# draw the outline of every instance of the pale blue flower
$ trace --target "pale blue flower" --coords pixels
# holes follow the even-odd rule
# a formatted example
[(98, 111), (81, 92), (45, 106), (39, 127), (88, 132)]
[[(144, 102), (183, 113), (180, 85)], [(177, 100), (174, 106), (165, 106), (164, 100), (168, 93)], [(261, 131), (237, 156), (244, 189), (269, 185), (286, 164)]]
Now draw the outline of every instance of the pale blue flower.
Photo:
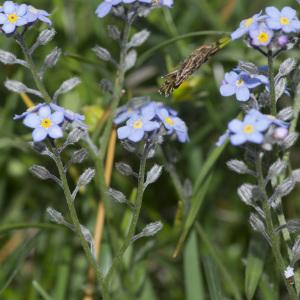
[(296, 10), (295, 10), (290, 7), (284, 7), (281, 11), (279, 10), (275, 7), (267, 7), (266, 9), (266, 13), (268, 17), (266, 20), (266, 22), (269, 28), (273, 30), (281, 30), (286, 33), (296, 32), (300, 32), (300, 22), (298, 19)]
[(250, 29), (249, 34), (251, 38), (251, 44), (258, 47), (261, 46), (268, 46), (270, 43), (274, 35), (274, 32), (267, 27), (263, 22), (256, 27)]
[(239, 28), (232, 32), (231, 37), (232, 40), (235, 40), (240, 38), (246, 34), (252, 29), (256, 28), (258, 24), (258, 22), (264, 20), (266, 16), (265, 16), (260, 13), (259, 14), (255, 14), (254, 16), (249, 18), (242, 21), (241, 22)]
[(36, 8), (30, 5), (29, 4), (26, 17), (29, 23), (33, 23), (39, 20), (49, 25), (50, 26), (52, 25), (52, 21), (48, 18), (50, 15), (47, 11), (43, 10), (36, 9)]
[(13, 119), (13, 120), (17, 120), (25, 118), (26, 116), (32, 113), (36, 112), (42, 107), (46, 106), (48, 105), (44, 103), (40, 103), (36, 105), (27, 109), (25, 112), (19, 115), (15, 115)]
[(264, 140), (264, 132), (270, 127), (270, 122), (265, 118), (257, 118), (255, 115), (247, 114), (243, 121), (236, 119), (232, 120), (228, 125), (228, 129), (230, 133), (230, 140), (231, 144), (236, 146), (241, 145), (247, 142), (250, 142), (256, 144), (262, 144)]
[(96, 15), (100, 18), (104, 17), (110, 12), (114, 5), (115, 6), (123, 2), (121, 1), (123, 0), (105, 0), (97, 7), (96, 11)]
[(63, 137), (63, 131), (61, 126), (64, 121), (64, 114), (61, 112), (56, 112), (52, 113), (50, 106), (46, 105), (39, 108), (38, 112), (27, 114), (23, 121), (23, 124), (28, 127), (34, 129), (32, 133), (32, 137), (34, 142), (40, 142), (49, 137), (53, 139), (57, 139)]
[(263, 75), (251, 75), (245, 72), (243, 72), (236, 70), (225, 74), (224, 80), (221, 85), (220, 90), (221, 95), (226, 97), (229, 96), (236, 95), (237, 100), (243, 102), (249, 100), (251, 95), (250, 90), (262, 84), (267, 84), (268, 82), (267, 77)]
[(188, 141), (188, 131), (185, 122), (178, 117), (170, 114), (166, 108), (160, 108), (157, 112), (158, 115), (163, 124), (167, 130), (168, 134), (172, 134), (175, 133), (178, 139), (181, 143), (184, 143)]
[(127, 121), (126, 126), (121, 127), (117, 129), (118, 138), (122, 140), (127, 139), (133, 142), (138, 142), (142, 140), (145, 134), (145, 132), (152, 132), (156, 130), (160, 127), (159, 123), (155, 121), (150, 121), (153, 119), (153, 115), (151, 114), (148, 115), (144, 113), (145, 114), (138, 114), (134, 115)]
[(26, 17), (28, 7), (25, 3), (20, 5), (16, 4), (12, 1), (5, 1), (3, 4), (3, 12), (0, 13), (0, 25), (2, 25), (1, 29), (4, 33), (9, 34), (13, 33), (16, 29), (18, 27), (26, 25), (28, 21)]

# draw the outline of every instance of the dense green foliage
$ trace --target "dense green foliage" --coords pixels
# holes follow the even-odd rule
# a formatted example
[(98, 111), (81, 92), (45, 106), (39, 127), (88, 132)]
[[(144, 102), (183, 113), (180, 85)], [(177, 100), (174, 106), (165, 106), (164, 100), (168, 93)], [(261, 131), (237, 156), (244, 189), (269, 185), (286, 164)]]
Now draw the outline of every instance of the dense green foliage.
[[(167, 172), (146, 192), (139, 229), (149, 222), (160, 220), (165, 224), (163, 230), (153, 238), (139, 240), (127, 255), (125, 265), (131, 268), (122, 272), (126, 294), (116, 292), (116, 299), (133, 300), (132, 294), (140, 300), (165, 299), (169, 300), (234, 299), (278, 299), (278, 290), (270, 288), (270, 284), (278, 279), (263, 275), (263, 270), (273, 268), (272, 257), (265, 255), (266, 245), (252, 232), (248, 223), (249, 209), (237, 198), (236, 189), (243, 182), (241, 178), (227, 170), (225, 163), (232, 156), (239, 157), (240, 151), (232, 147), (225, 147), (221, 153), (212, 152), (219, 135), (223, 133), (229, 120), (236, 116), (238, 109), (233, 100), (221, 98), (219, 94), (219, 83), (225, 71), (235, 66), (239, 59), (252, 61), (262, 65), (266, 63), (261, 55), (247, 48), (241, 40), (230, 44), (199, 71), (170, 98), (164, 99), (157, 93), (162, 75), (170, 71), (198, 45), (217, 40), (223, 33), (229, 32), (239, 24), (240, 20), (260, 10), (263, 6), (272, 5), (280, 7), (282, 1), (234, 0), (176, 0), (173, 10), (156, 10), (146, 19), (139, 20), (136, 24), (136, 30), (146, 28), (152, 33), (147, 42), (140, 48), (137, 66), (129, 73), (126, 81), (127, 93), (123, 99), (124, 103), (133, 96), (148, 95), (154, 99), (163, 101), (176, 108), (189, 127), (191, 141), (183, 146), (172, 142), (170, 147), (178, 158), (176, 169), (182, 181), (188, 178), (194, 183), (198, 177), (205, 174), (192, 212), (198, 212), (192, 231), (177, 258), (173, 257), (189, 203), (183, 208), (180, 204), (171, 179)], [(66, 213), (66, 204), (61, 190), (50, 182), (41, 182), (29, 173), (28, 168), (34, 164), (43, 162), (54, 172), (54, 166), (48, 160), (33, 153), (25, 141), (31, 140), (28, 132), (22, 125), (11, 120), (14, 113), (24, 111), (25, 105), (18, 95), (9, 93), (0, 83), (0, 299), (16, 300), (53, 299), (83, 299), (87, 281), (87, 263), (77, 240), (71, 231), (59, 226), (50, 225), (45, 209), (50, 206)], [(46, 74), (46, 84), (49, 91), (54, 92), (62, 81), (72, 76), (79, 76), (83, 82), (75, 90), (60, 99), (62, 105), (85, 114), (93, 134), (103, 112), (109, 108), (109, 99), (101, 90), (99, 83), (102, 78), (113, 79), (114, 73), (109, 65), (96, 59), (91, 49), (96, 43), (117, 54), (117, 47), (106, 36), (107, 25), (117, 21), (110, 16), (100, 20), (93, 15), (99, 0), (33, 0), (29, 3), (52, 12), (52, 18), (57, 35), (49, 45), (40, 48), (34, 55), (37, 62), (56, 46), (63, 48), (64, 55), (56, 67)], [(80, 195), (76, 203), (81, 222), (90, 229), (94, 228), (99, 197), (93, 186), (88, 186)], [(19, 67), (1, 65), (0, 82), (4, 82), (6, 78), (22, 80), (31, 87), (33, 79)], [(120, 239), (127, 227), (129, 215), (123, 206), (117, 204), (112, 207)], [(129, 195), (134, 193), (135, 183), (132, 179), (123, 177), (114, 171), (111, 184)], [(295, 189), (288, 202), (284, 203), (288, 218), (296, 218), (300, 211), (298, 196), (299, 190)], [(137, 168), (139, 163), (134, 156), (129, 156), (118, 143), (115, 160), (129, 162)], [(21, 52), (13, 40), (0, 36), (0, 48), (11, 51), (21, 57)], [(106, 234), (101, 249), (101, 264), (104, 268), (110, 261), (109, 241)], [(300, 158), (295, 146), (292, 157), (294, 166), (300, 165)], [(72, 169), (73, 180), (83, 170), (84, 165)], [(291, 57), (300, 58), (299, 48), (288, 53)], [(288, 5), (293, 5), (299, 12), (300, 8), (296, 1), (284, 1)], [(212, 167), (206, 173), (203, 167), (211, 163)], [(35, 27), (30, 34), (34, 38), (38, 32)], [(183, 36), (194, 31), (192, 38)], [(157, 156), (156, 161), (162, 164), (162, 158)], [(86, 161), (85, 166), (90, 166), (92, 161)], [(132, 267), (131, 260), (136, 260)]]

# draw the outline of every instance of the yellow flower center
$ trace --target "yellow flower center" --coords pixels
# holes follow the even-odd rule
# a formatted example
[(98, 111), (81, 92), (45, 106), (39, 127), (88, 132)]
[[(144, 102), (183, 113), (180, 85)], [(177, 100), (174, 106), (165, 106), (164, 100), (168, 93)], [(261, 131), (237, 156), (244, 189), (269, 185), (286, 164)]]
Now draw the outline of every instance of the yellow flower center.
[(13, 14), (9, 14), (8, 13), (7, 18), (10, 23), (14, 23), (17, 22), (18, 18), (19, 17), (15, 14), (17, 13), (11, 13)]
[(247, 27), (251, 26), (252, 25), (254, 21), (253, 18), (249, 18), (244, 21), (244, 26)]
[(290, 22), (289, 18), (285, 17), (281, 17), (280, 19), (280, 23), (283, 25), (288, 25)]
[(139, 120), (135, 121), (135, 123), (133, 124), (133, 128), (138, 129), (142, 128), (143, 124), (144, 123), (140, 120)]
[(168, 125), (173, 126), (174, 125), (174, 121), (169, 117), (167, 117), (166, 116), (165, 121)]
[(46, 129), (48, 129), (51, 125), (52, 123), (50, 119), (48, 118), (46, 118), (41, 121), (41, 126)]
[(269, 34), (266, 32), (260, 32), (260, 35), (259, 33), (258, 38), (259, 42), (263, 43), (267, 43), (269, 39)]
[(244, 80), (242, 79), (240, 79), (236, 81), (236, 86), (239, 87), (243, 85), (244, 84)]
[(253, 133), (254, 129), (254, 126), (252, 125), (247, 124), (249, 125), (245, 125), (243, 129), (243, 130), (245, 134), (249, 134)]

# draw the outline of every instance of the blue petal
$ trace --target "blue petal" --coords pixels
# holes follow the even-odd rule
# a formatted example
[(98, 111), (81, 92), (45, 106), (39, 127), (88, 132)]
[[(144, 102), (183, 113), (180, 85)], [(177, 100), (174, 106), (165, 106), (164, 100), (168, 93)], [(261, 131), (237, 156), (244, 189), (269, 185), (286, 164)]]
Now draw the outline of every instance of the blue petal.
[(221, 95), (227, 97), (227, 96), (231, 96), (235, 94), (235, 87), (231, 84), (224, 84), (220, 87), (220, 91)]
[(281, 14), (285, 17), (289, 18), (290, 19), (294, 19), (297, 15), (296, 10), (295, 10), (290, 7), (284, 7), (281, 12)]
[(232, 145), (237, 146), (245, 143), (247, 140), (244, 134), (235, 134), (230, 136), (230, 140)]
[(128, 139), (132, 141), (133, 142), (138, 142), (143, 139), (144, 134), (144, 130), (141, 128), (139, 129), (132, 130), (132, 131), (129, 136)]
[(158, 122), (154, 121), (147, 121), (144, 125), (144, 130), (148, 132), (153, 131), (159, 128), (160, 126)]
[(12, 23), (7, 23), (3, 25), (2, 30), (7, 34), (9, 34), (15, 31), (16, 27), (16, 25)]
[(236, 40), (240, 38), (248, 32), (248, 28), (242, 27), (244, 28), (239, 28), (233, 32), (231, 34), (231, 38), (232, 40)]
[(275, 7), (267, 7), (265, 10), (267, 15), (273, 18), (280, 18), (281, 14), (279, 10)]
[(3, 5), (3, 10), (6, 14), (10, 14), (15, 12), (16, 10), (16, 4), (12, 1), (5, 1)]
[(270, 18), (266, 20), (266, 22), (269, 28), (274, 30), (278, 30), (282, 28), (282, 26), (279, 21), (279, 19), (276, 19)]
[(240, 78), (239, 74), (238, 74), (235, 72), (232, 71), (225, 74), (225, 79), (227, 83), (230, 83), (235, 84), (238, 79), (239, 81), (239, 76)]
[(98, 7), (96, 11), (96, 15), (100, 18), (104, 17), (105, 16), (109, 13), (112, 8), (112, 4), (106, 2), (102, 2), (104, 3), (101, 3)]
[(238, 88), (236, 92), (237, 100), (240, 101), (245, 102), (243, 101), (248, 101), (250, 97), (250, 93), (249, 89), (245, 86)]
[(261, 133), (257, 132), (247, 135), (248, 142), (249, 141), (253, 143), (260, 144), (263, 142), (264, 138), (264, 137)]
[(17, 16), (21, 17), (24, 16), (27, 12), (28, 6), (26, 4), (22, 4), (17, 8), (16, 12)]
[(47, 136), (47, 130), (41, 127), (39, 127), (35, 129), (32, 134), (33, 140), (35, 142), (40, 142), (44, 140)]
[(187, 132), (183, 133), (184, 132), (176, 132), (177, 137), (179, 141), (179, 142), (184, 143), (186, 143), (189, 139)]
[(233, 120), (228, 124), (228, 128), (231, 132), (236, 133), (241, 131), (243, 127), (243, 122), (239, 120), (235, 119)]
[(130, 134), (132, 130), (131, 127), (127, 126), (123, 126), (123, 127), (118, 128), (117, 133), (119, 139), (124, 139), (128, 138), (128, 137)]
[(53, 125), (55, 126), (51, 126), (48, 130), (48, 134), (51, 138), (56, 139), (63, 137), (63, 133), (62, 128), (57, 125)]
[(38, 113), (40, 117), (45, 118), (49, 117), (51, 114), (51, 110), (49, 106), (47, 105), (48, 106), (44, 106), (39, 109)]
[(7, 18), (5, 14), (1, 13), (0, 14), (0, 25), (4, 24), (7, 20)]
[(23, 121), (23, 124), (28, 127), (31, 128), (36, 128), (40, 123), (40, 119), (37, 114), (33, 113), (29, 114), (28, 114)]
[(53, 123), (57, 124), (61, 124), (64, 120), (64, 113), (62, 112), (58, 112), (58, 111), (54, 113), (53, 113), (50, 118), (51, 119)]

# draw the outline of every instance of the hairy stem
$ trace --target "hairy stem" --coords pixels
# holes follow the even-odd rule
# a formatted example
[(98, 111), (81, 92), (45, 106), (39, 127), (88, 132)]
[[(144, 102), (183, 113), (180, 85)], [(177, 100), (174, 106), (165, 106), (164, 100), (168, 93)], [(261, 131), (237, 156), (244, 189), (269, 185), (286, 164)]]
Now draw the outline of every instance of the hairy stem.
[(284, 280), (287, 289), (291, 300), (296, 300), (297, 298), (296, 293), (294, 288), (289, 284), (284, 276), (284, 270), (286, 269), (286, 265), (284, 260), (281, 254), (280, 247), (280, 240), (279, 236), (275, 233), (271, 210), (268, 203), (269, 198), (267, 194), (264, 182), (264, 177), (263, 173), (262, 166), (263, 153), (259, 153), (256, 159), (256, 167), (258, 184), (263, 197), (262, 202), (263, 210), (265, 214), (266, 229), (271, 241), (271, 247), (276, 264), (276, 266), (281, 275)]
[(140, 214), (141, 210), (144, 192), (144, 188), (145, 174), (146, 164), (148, 153), (148, 145), (146, 144), (141, 160), (140, 165), (138, 179), (138, 183), (137, 194), (135, 204), (135, 208), (129, 228), (127, 235), (122, 246), (113, 260), (112, 264), (105, 279), (106, 286), (109, 286), (110, 280), (114, 272), (117, 267), (121, 262), (124, 254), (130, 245), (133, 237), (135, 235), (136, 229)]
[(270, 50), (268, 53), (268, 71), (269, 79), (270, 91), (271, 109), (271, 113), (274, 117), (277, 114), (276, 101), (275, 85), (274, 65), (274, 60), (272, 51)]
[(25, 59), (27, 62), (31, 71), (33, 78), (34, 81), (37, 88), (41, 93), (43, 97), (46, 102), (51, 103), (52, 101), (51, 97), (47, 91), (44, 84), (40, 78), (38, 74), (38, 71), (31, 54), (30, 51), (26, 45), (24, 38), (22, 35), (18, 34), (17, 36), (16, 34), (16, 40), (20, 46), (23, 52)]
[(65, 172), (64, 173), (64, 168), (63, 164), (59, 155), (55, 155), (55, 160), (63, 186), (64, 193), (71, 219), (74, 226), (75, 233), (79, 237), (81, 245), (83, 249), (87, 259), (89, 263), (94, 269), (99, 286), (101, 289), (102, 295), (104, 300), (110, 300), (109, 293), (107, 287), (104, 282), (104, 279), (95, 258), (92, 253), (86, 240), (82, 232), (80, 222), (78, 218), (74, 203)]

